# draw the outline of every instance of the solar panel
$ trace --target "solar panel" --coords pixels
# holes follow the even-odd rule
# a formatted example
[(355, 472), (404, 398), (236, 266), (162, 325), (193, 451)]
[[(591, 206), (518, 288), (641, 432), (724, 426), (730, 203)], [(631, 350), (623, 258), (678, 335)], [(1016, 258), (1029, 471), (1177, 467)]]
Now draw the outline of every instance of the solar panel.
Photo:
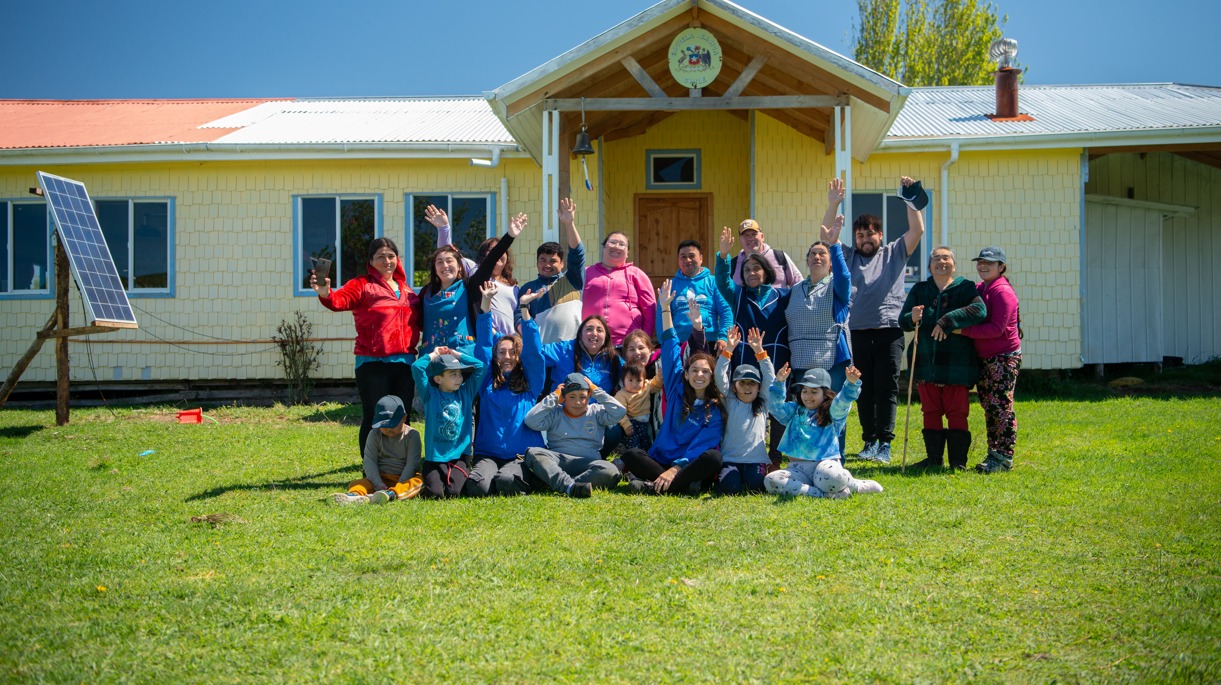
[(83, 298), (88, 321), (93, 325), (119, 324), (125, 327), (136, 326), (137, 322), (100, 227), (93, 205), (83, 183), (38, 171), (37, 176), (45, 198), (51, 210), (60, 240)]

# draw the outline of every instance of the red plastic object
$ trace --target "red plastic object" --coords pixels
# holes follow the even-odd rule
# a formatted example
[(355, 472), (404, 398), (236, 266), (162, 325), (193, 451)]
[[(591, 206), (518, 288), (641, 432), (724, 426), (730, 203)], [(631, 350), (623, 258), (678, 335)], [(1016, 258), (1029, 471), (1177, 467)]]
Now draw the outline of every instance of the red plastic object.
[(180, 424), (201, 424), (203, 419), (202, 412), (202, 408), (179, 411), (177, 418)]

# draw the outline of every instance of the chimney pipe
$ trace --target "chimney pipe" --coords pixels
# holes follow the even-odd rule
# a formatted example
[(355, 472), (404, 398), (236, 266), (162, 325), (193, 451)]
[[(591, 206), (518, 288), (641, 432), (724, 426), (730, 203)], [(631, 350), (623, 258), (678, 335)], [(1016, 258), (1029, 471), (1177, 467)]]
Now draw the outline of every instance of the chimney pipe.
[(1019, 116), (1019, 109), (1018, 78), (1022, 70), (1009, 67), (998, 69), (994, 74), (995, 80), (996, 118), (1015, 118)]

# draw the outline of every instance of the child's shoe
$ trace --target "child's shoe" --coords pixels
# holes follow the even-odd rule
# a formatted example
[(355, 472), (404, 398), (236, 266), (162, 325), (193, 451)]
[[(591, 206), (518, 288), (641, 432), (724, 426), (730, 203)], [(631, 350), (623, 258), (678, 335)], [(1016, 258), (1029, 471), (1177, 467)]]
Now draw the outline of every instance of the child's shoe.
[(367, 496), (352, 492), (333, 493), (333, 500), (336, 504), (341, 506), (352, 505), (368, 504), (370, 500)]
[(393, 491), (387, 490), (378, 490), (368, 496), (368, 502), (371, 504), (385, 504), (395, 499)]
[(993, 450), (989, 450), (985, 460), (976, 466), (976, 470), (980, 473), (985, 474), (990, 474), (1008, 471), (1012, 469), (1012, 459), (1008, 458)]
[(653, 482), (639, 479), (632, 479), (629, 484), (630, 490), (636, 494), (656, 494), (655, 487)]
[(853, 478), (848, 487), (853, 493), (860, 494), (869, 494), (880, 493), (884, 491), (883, 487), (877, 482), (873, 480), (859, 479)]
[(573, 498), (591, 498), (593, 489), (592, 484), (583, 482), (575, 482), (569, 487), (568, 495)]
[(832, 493), (827, 493), (823, 494), (823, 497), (837, 500), (850, 499), (852, 495), (851, 490), (847, 487)]

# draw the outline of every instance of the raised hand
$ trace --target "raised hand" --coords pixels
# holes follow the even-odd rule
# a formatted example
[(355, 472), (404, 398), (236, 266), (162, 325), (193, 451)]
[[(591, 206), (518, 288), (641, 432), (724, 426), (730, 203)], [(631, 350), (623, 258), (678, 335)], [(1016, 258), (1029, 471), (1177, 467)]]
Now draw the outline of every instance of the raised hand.
[(519, 213), (511, 219), (507, 232), (509, 236), (516, 238), (521, 234), (527, 225), (528, 221), (527, 215), (523, 213)]
[(702, 310), (696, 297), (687, 297), (688, 315), (692, 325), (693, 330), (703, 330)]
[(913, 325), (918, 326), (920, 323), (924, 309), (924, 305), (913, 306), (911, 313)]
[(786, 362), (780, 369), (776, 371), (775, 377), (777, 381), (784, 382), (786, 381), (791, 372), (790, 364)]
[(854, 383), (859, 381), (861, 377), (861, 373), (858, 368), (850, 364), (850, 366), (846, 368), (845, 375), (847, 380)]
[(432, 355), (435, 355), (434, 360), (444, 355), (456, 355), (449, 347), (445, 346), (439, 346), (433, 349)]
[(560, 223), (573, 223), (575, 214), (575, 206), (571, 199), (566, 197), (559, 200), (558, 219)]
[(536, 291), (532, 290), (527, 290), (519, 294), (518, 307), (523, 307), (538, 299), (547, 293), (549, 289), (548, 285), (540, 288)]
[(735, 351), (741, 340), (740, 328), (735, 324), (728, 329), (726, 336), (726, 341), (728, 348)]
[(748, 344), (755, 353), (759, 354), (763, 352), (763, 342), (764, 336), (760, 329), (752, 327), (748, 332), (747, 338)]
[(820, 240), (829, 244), (833, 244), (839, 241), (840, 236), (844, 223), (844, 216), (840, 214), (835, 217), (830, 226), (824, 225), (820, 227)]
[(846, 193), (846, 186), (843, 179), (837, 177), (828, 182), (828, 191), (827, 195), (830, 209), (836, 207), (845, 199)]
[(720, 237), (719, 253), (727, 257), (731, 254), (734, 242), (733, 231), (730, 227), (723, 227)]
[(498, 286), (497, 282), (493, 280), (489, 280), (480, 286), (480, 290), (482, 295), (481, 308), (484, 313), (490, 312), (493, 299), (498, 290)]
[(915, 181), (915, 179), (905, 176), (901, 176), (901, 182), (902, 186), (907, 187), (912, 185)]
[(444, 210), (439, 209), (432, 205), (430, 205), (425, 208), (424, 214), (427, 221), (439, 229), (444, 228), (449, 225), (448, 217)]
[(666, 279), (658, 290), (658, 295), (657, 299), (660, 305), (661, 311), (665, 312), (669, 311), (670, 306), (673, 300), (672, 284), (670, 279)]

